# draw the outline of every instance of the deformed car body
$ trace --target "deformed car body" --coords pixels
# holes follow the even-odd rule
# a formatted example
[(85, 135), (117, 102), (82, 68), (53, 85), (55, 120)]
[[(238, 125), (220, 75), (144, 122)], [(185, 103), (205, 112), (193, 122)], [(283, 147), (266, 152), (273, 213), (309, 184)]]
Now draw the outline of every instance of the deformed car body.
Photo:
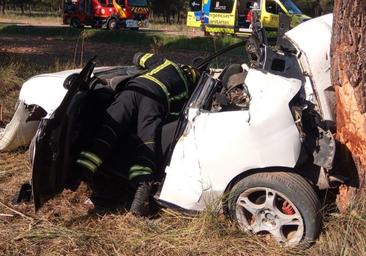
[[(286, 33), (284, 38), (288, 47), (275, 51), (265, 45), (260, 45), (263, 56), (257, 63), (259, 68), (250, 68), (244, 63), (239, 71), (225, 79), (229, 69), (219, 70), (209, 70), (203, 73), (199, 83), (176, 124), (164, 127), (162, 137), (167, 129), (173, 129), (172, 136), (164, 139), (169, 142), (165, 151), (166, 162), (161, 181), (154, 198), (162, 206), (173, 207), (192, 212), (199, 212), (216, 205), (232, 218), (242, 230), (254, 233), (269, 232), (278, 242), (289, 245), (312, 241), (317, 237), (320, 227), (320, 202), (316, 191), (336, 185), (341, 179), (333, 175), (336, 146), (332, 133), (334, 126), (334, 93), (330, 80), (330, 46), (332, 22), (332, 14), (305, 22)], [(93, 74), (93, 64), (89, 63), (78, 76), (73, 74), (80, 71), (68, 71), (32, 78), (23, 86), (20, 99), (23, 104), (36, 106), (34, 112), (44, 112), (34, 142), (33, 153), (33, 191), (36, 208), (41, 207), (46, 200), (63, 191), (71, 177), (70, 170), (73, 159), (78, 150), (76, 137), (83, 135), (73, 123), (80, 117), (74, 113), (86, 113), (88, 108), (81, 105), (98, 86), (111, 88), (124, 83), (125, 78), (139, 72), (130, 67), (115, 67), (95, 69)], [(59, 89), (50, 91), (56, 98), (46, 102), (39, 82), (43, 79), (51, 87)], [(230, 101), (229, 94), (239, 88), (240, 101)]]

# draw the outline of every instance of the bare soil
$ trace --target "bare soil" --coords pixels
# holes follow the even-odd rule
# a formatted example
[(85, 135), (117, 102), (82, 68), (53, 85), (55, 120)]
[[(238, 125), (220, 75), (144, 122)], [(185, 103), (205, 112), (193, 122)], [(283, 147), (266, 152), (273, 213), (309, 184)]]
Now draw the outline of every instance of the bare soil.
[[(109, 43), (105, 43), (71, 40), (60, 40), (53, 38), (41, 37), (37, 37), (26, 35), (13, 35), (11, 36), (4, 36), (0, 37), (0, 54), (5, 53), (19, 57), (28, 60), (30, 59), (35, 62), (42, 64), (52, 63), (56, 60), (63, 62), (70, 63), (77, 62), (74, 64), (79, 64), (81, 59), (83, 63), (93, 56), (97, 55), (98, 59), (98, 65), (125, 65), (132, 64), (133, 55), (138, 51), (149, 51), (154, 47), (144, 48), (140, 48), (129, 45), (125, 45)], [(180, 51), (168, 52), (161, 48), (161, 52), (170, 59), (184, 63), (191, 63), (192, 59), (201, 53), (186, 51)]]
[[(54, 72), (60, 70), (69, 69), (83, 66), (92, 57), (97, 56), (97, 66), (132, 65), (133, 55), (140, 50), (144, 52), (148, 51), (159, 52), (171, 60), (190, 64), (195, 57), (205, 55), (205, 52), (181, 50), (168, 51), (161, 47), (154, 45), (143, 47), (138, 47), (131, 45), (112, 43), (95, 42), (81, 39), (71, 39), (63, 40), (52, 37), (33, 36), (24, 34), (25, 35), (4, 35), (0, 36), (0, 66), (10, 59), (17, 63), (27, 63), (23, 67), (28, 69), (18, 70), (18, 76), (23, 80), (27, 79), (32, 75), (40, 73)], [(13, 82), (10, 86), (4, 82), (4, 78), (0, 78), (0, 83), (2, 88), (7, 88), (12, 87), (13, 89), (6, 89), (0, 92), (0, 104), (3, 108), (3, 119), (10, 120), (15, 102), (14, 98), (16, 93), (14, 89), (19, 90), (21, 83), (19, 83), (14, 87)], [(9, 101), (8, 97), (13, 98)], [(12, 91), (12, 94), (7, 93)]]

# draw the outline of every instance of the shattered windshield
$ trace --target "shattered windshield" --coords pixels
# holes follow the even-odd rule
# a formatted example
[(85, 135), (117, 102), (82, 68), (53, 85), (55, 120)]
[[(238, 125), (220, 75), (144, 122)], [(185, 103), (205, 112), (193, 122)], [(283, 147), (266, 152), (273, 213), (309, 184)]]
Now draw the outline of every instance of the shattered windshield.
[(288, 10), (289, 14), (302, 14), (301, 10), (290, 0), (281, 0), (281, 2), (285, 7)]
[(131, 6), (140, 6), (138, 7), (143, 6), (147, 6), (148, 4), (147, 0), (128, 0), (128, 4)]

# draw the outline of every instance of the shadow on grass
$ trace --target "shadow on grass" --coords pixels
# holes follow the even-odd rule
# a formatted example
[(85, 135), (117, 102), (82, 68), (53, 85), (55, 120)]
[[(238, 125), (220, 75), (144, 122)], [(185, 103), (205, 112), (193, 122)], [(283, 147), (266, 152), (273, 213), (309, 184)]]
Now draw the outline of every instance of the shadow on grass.
[(135, 32), (136, 31), (120, 30), (113, 31), (98, 29), (75, 29), (67, 27), (36, 26), (0, 25), (0, 35), (24, 35), (44, 37), (53, 37), (59, 40), (74, 40), (82, 37), (92, 42), (111, 43), (125, 44), (142, 47), (146, 46), (150, 46), (155, 44), (168, 49), (179, 49), (197, 51), (213, 52), (216, 50), (237, 42), (244, 39), (235, 38), (230, 36), (216, 37), (190, 37), (183, 35), (167, 35), (162, 32), (152, 31), (148, 30)]
[(66, 27), (46, 26), (30, 26), (4, 25), (0, 25), (0, 35), (23, 35), (36, 36), (51, 37), (55, 37), (59, 39), (62, 38), (69, 38), (71, 39), (79, 36), (80, 34), (80, 30), (74, 29), (70, 29)]

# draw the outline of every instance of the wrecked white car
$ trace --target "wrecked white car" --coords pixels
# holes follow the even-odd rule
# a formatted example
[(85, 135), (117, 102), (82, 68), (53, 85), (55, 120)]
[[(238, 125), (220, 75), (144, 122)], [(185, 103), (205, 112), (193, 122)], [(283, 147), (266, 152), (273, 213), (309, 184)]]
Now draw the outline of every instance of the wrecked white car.
[[(312, 241), (318, 236), (321, 224), (321, 206), (317, 192), (343, 182), (334, 172), (335, 141), (332, 135), (334, 127), (333, 91), (330, 80), (330, 57), (329, 52), (331, 36), (332, 16), (328, 15), (304, 23), (286, 33), (282, 40), (281, 50), (275, 51), (265, 45), (262, 38), (257, 36), (247, 48), (257, 48), (251, 51), (255, 68), (250, 68), (246, 65), (232, 65), (222, 70), (206, 70), (184, 110), (177, 121), (165, 125), (162, 132), (162, 147), (166, 159), (153, 199), (162, 207), (172, 207), (191, 212), (203, 211), (214, 204), (237, 223), (240, 229), (254, 233), (270, 233), (278, 242), (289, 245)], [(94, 63), (90, 62), (77, 76), (74, 70), (34, 77), (25, 83), (20, 94), (20, 102), (15, 116), (20, 115), (22, 120), (12, 120), (1, 140), (1, 146), (12, 140), (17, 147), (20, 143), (19, 130), (29, 130), (23, 142), (28, 143), (36, 131), (32, 148), (33, 168), (32, 186), (35, 204), (37, 209), (55, 195), (72, 186), (71, 166), (80, 149), (80, 144), (87, 139), (98, 119), (98, 110), (93, 102), (99, 101), (106, 106), (113, 95), (113, 90), (123, 85), (127, 78), (139, 72), (133, 67), (115, 67), (94, 69)], [(119, 174), (113, 168), (113, 162), (104, 167), (114, 181)], [(34, 122), (25, 124), (25, 117)], [(12, 128), (17, 121), (20, 129)], [(121, 193), (128, 194), (126, 186)], [(9, 142), (4, 148), (12, 148)]]

